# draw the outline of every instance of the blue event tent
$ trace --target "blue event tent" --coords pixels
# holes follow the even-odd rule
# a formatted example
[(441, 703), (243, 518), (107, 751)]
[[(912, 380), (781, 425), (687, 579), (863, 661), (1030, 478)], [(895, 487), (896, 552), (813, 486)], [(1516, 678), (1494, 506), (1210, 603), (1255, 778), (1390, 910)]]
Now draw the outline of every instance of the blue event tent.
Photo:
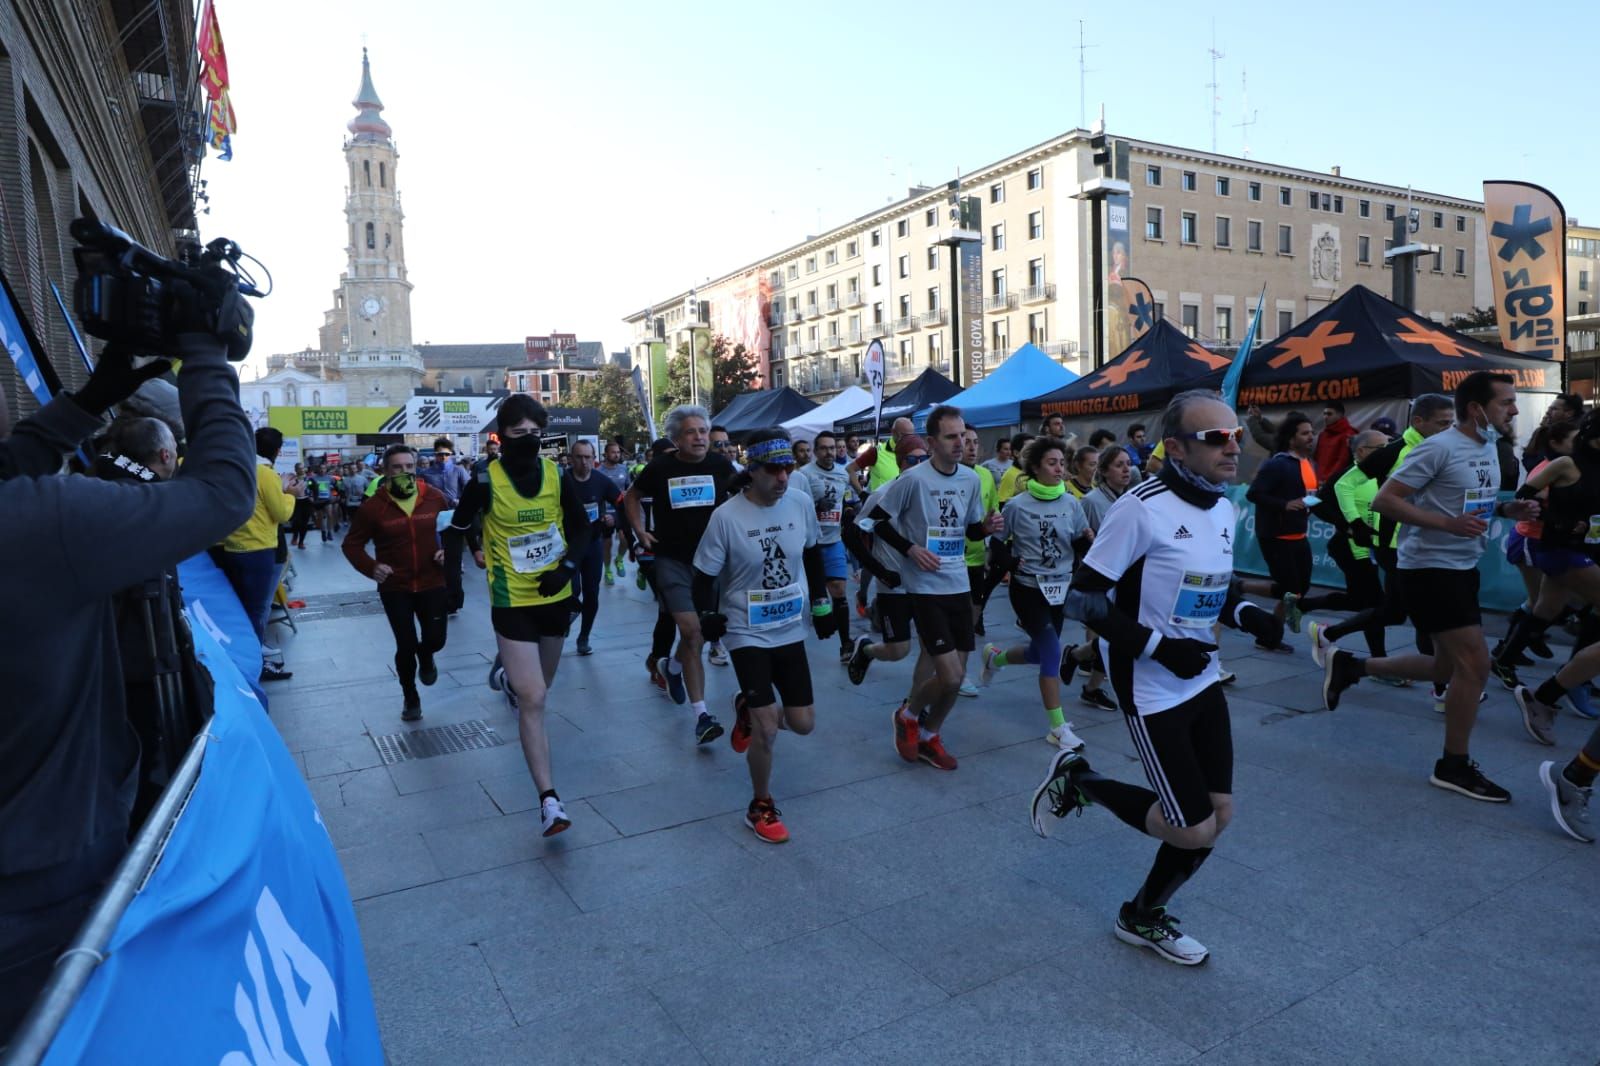
[[(973, 386), (944, 400), (943, 404), (960, 408), (966, 424), (976, 429), (1020, 425), (1022, 403), (1076, 381), (1078, 376), (1055, 361), (1030, 342), (1022, 346), (1005, 361)], [(924, 426), (930, 406), (916, 413), (915, 421), (920, 431)]]

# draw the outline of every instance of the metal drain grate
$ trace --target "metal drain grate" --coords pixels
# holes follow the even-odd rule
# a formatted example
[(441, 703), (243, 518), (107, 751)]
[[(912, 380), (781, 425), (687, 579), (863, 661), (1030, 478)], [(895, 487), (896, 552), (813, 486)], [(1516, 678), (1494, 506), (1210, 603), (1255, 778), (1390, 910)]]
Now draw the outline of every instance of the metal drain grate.
[(470, 720), (449, 725), (424, 728), (411, 732), (373, 736), (373, 740), (385, 765), (392, 765), (400, 762), (502, 746), (507, 740), (483, 720)]

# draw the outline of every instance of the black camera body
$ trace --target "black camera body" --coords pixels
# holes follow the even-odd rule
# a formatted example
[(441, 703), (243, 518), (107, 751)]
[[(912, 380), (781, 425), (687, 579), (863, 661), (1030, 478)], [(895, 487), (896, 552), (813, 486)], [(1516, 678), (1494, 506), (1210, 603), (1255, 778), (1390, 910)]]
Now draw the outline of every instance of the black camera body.
[(128, 355), (171, 355), (177, 351), (177, 337), (184, 333), (211, 334), (226, 344), (228, 360), (239, 361), (247, 357), (253, 338), (253, 309), (243, 297), (262, 293), (240, 276), (237, 263), (243, 252), (234, 242), (219, 237), (203, 248), (193, 242), (182, 247), (182, 262), (165, 258), (139, 244), (123, 231), (91, 219), (81, 218), (71, 223), (71, 233), (79, 245), (73, 250), (78, 273), (74, 296), (77, 314), (86, 332), (108, 342), (108, 346)]

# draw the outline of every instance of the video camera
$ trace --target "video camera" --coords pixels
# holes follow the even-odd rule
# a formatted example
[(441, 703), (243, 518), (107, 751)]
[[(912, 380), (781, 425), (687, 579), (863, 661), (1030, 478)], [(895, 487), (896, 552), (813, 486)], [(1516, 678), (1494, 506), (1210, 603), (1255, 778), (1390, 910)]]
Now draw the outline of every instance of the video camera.
[(237, 362), (247, 357), (253, 338), (253, 309), (242, 297), (264, 295), (238, 261), (250, 257), (226, 237), (215, 239), (203, 248), (195, 241), (180, 246), (181, 261), (170, 260), (144, 247), (119, 229), (85, 217), (71, 223), (78, 277), (75, 288), (75, 308), (86, 331), (126, 355), (167, 355), (176, 351), (178, 334), (191, 333), (211, 334), (226, 344), (228, 360)]

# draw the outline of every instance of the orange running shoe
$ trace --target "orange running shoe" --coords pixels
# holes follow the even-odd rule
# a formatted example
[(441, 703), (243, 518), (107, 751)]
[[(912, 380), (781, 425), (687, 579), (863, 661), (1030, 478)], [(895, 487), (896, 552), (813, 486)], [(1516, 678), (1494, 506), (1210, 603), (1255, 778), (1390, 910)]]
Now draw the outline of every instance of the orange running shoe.
[(772, 844), (780, 844), (789, 841), (789, 834), (780, 820), (780, 811), (774, 807), (771, 798), (761, 799), (751, 800), (745, 819), (745, 823), (759, 839)]
[(957, 769), (957, 760), (946, 751), (939, 736), (935, 735), (931, 739), (919, 742), (917, 752), (920, 759), (938, 769), (946, 771), (953, 771)]
[(748, 703), (743, 693), (738, 693), (734, 698), (735, 724), (729, 735), (730, 745), (736, 753), (744, 753), (751, 745), (752, 735)]
[(914, 762), (918, 759), (919, 735), (919, 724), (916, 719), (908, 717), (903, 713), (907, 706), (904, 701), (893, 714), (895, 747), (898, 753), (905, 761)]

